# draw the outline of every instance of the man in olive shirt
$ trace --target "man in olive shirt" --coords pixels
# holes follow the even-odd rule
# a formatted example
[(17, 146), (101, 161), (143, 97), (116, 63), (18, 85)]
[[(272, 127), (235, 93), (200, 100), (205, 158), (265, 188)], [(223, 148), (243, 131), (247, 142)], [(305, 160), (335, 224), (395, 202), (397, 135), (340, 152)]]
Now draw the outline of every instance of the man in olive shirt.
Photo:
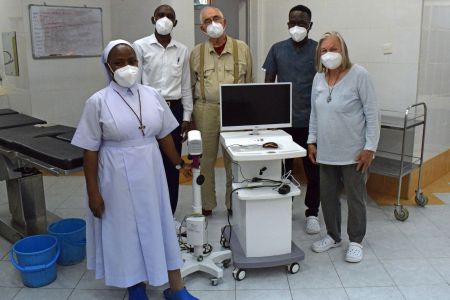
[[(219, 143), (220, 125), (219, 88), (220, 84), (248, 83), (253, 81), (251, 54), (249, 48), (244, 42), (231, 38), (225, 34), (226, 20), (218, 8), (207, 6), (200, 11), (200, 29), (209, 36), (209, 40), (196, 46), (193, 50), (190, 57), (191, 81), (193, 88), (194, 107), (193, 112), (193, 118), (196, 128), (201, 131), (203, 143), (203, 152), (201, 160), (202, 173), (206, 179), (201, 192), (204, 216), (210, 215), (217, 204), (215, 192), (215, 177), (214, 168), (217, 157)], [(232, 180), (231, 169), (231, 161), (226, 151), (222, 148), (227, 178), (226, 183), (226, 203), (227, 209), (231, 214), (231, 184)]]

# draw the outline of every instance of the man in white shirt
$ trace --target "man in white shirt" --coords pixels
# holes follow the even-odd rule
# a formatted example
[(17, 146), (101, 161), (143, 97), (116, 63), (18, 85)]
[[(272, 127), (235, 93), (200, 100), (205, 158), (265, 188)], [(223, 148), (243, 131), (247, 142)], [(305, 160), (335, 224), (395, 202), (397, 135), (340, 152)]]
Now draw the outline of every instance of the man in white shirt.
[[(134, 46), (139, 62), (141, 73), (141, 82), (154, 88), (163, 96), (180, 125), (171, 133), (177, 150), (181, 154), (182, 141), (185, 139), (189, 126), (193, 108), (193, 104), (190, 80), (189, 53), (186, 46), (172, 39), (171, 34), (172, 30), (177, 24), (176, 15), (174, 9), (168, 5), (162, 5), (157, 7), (151, 20), (155, 26), (155, 30), (154, 34), (135, 41)], [(178, 200), (179, 176), (179, 171), (175, 169), (169, 159), (162, 153), (166, 174), (169, 190), (172, 212), (175, 212)]]

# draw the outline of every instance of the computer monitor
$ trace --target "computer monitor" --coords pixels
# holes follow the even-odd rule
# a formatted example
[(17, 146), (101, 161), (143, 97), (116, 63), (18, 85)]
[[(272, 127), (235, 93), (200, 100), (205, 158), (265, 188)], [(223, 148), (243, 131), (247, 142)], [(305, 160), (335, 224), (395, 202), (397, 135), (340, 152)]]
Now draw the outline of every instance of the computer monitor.
[(254, 83), (252, 84), (222, 84), (220, 87), (220, 113), (221, 131), (230, 131), (267, 129), (292, 127), (292, 83)]

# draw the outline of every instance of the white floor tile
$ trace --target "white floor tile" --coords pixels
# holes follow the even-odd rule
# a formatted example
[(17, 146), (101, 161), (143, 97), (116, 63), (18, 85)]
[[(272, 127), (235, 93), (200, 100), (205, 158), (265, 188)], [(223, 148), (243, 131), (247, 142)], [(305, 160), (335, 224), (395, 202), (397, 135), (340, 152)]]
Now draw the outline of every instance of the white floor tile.
[(9, 261), (0, 261), (0, 287), (23, 287), (22, 279), (21, 278), (20, 271), (16, 270)]
[(72, 289), (76, 287), (83, 275), (86, 271), (86, 264), (84, 261), (72, 266), (61, 266), (57, 265), (57, 279), (52, 283), (45, 288), (61, 289), (62, 288), (68, 288)]
[(312, 300), (345, 300), (349, 299), (344, 289), (345, 288), (323, 288), (321, 289), (297, 289), (292, 291), (293, 300), (301, 300), (305, 299)]
[(235, 300), (236, 298), (236, 293), (233, 289), (233, 291), (192, 291), (192, 295), (202, 300)]
[(414, 237), (410, 239), (415, 246), (422, 254), (426, 258), (437, 258), (450, 257), (450, 237), (441, 236), (439, 237)]
[(397, 287), (366, 287), (362, 288), (345, 288), (350, 300), (403, 300), (404, 298), (400, 292)]
[(77, 218), (86, 219), (87, 209), (85, 208), (59, 208), (54, 210), (54, 213), (58, 216), (62, 218)]
[(391, 259), (412, 258), (423, 258), (423, 255), (405, 235), (399, 231), (395, 231), (389, 232), (371, 232), (366, 235), (366, 240), (375, 254), (379, 258)]
[(384, 269), (382, 264), (377, 260), (367, 260), (363, 259), (360, 263), (349, 263), (345, 261), (337, 261), (333, 262), (339, 277), (341, 280), (344, 287), (365, 287), (388, 286), (393, 286), (394, 283), (388, 273)]
[(406, 300), (423, 300), (427, 299), (432, 300), (446, 300), (450, 299), (450, 286), (446, 285), (423, 285), (421, 286), (399, 286), (399, 288)]
[(236, 300), (288, 300), (292, 300), (292, 298), (291, 294), (289, 290), (268, 290), (261, 289), (257, 290), (237, 290), (236, 293)]
[(63, 300), (68, 299), (71, 293), (72, 293), (72, 289), (53, 289), (43, 288), (37, 289), (23, 288), (14, 298), (14, 300), (31, 300), (29, 299), (38, 300)]
[(269, 268), (251, 269), (247, 269), (245, 279), (241, 281), (236, 281), (236, 290), (252, 290), (267, 289), (268, 286), (270, 289), (277, 290), (289, 289), (286, 269), (283, 265), (278, 267)]
[(0, 237), (0, 259), (1, 259), (8, 255), (9, 252), (12, 246), (11, 243), (2, 237)]
[(103, 279), (96, 280), (94, 271), (88, 270), (83, 275), (78, 283), (76, 287), (77, 289), (88, 290), (101, 289), (99, 290), (106, 289), (117, 289), (117, 288), (106, 286)]
[[(428, 260), (434, 268), (450, 286), (450, 258), (433, 258)], [(449, 297), (450, 299), (450, 294)]]
[[(450, 193), (434, 193), (434, 195), (447, 204), (450, 204)], [(449, 188), (450, 190), (450, 187)]]
[(440, 275), (430, 264), (427, 260), (423, 259), (394, 259), (390, 260), (386, 259), (387, 260), (381, 260), (385, 268), (394, 281), (398, 286), (402, 285), (405, 286), (426, 285), (443, 284), (445, 283), (443, 279)]
[(65, 200), (58, 208), (68, 209), (72, 208), (79, 209), (85, 209), (88, 207), (86, 195), (79, 195), (73, 194)]
[(87, 290), (75, 289), (69, 298), (71, 300), (84, 300), (88, 299), (103, 300), (123, 300), (125, 296), (126, 291), (125, 289), (115, 290)]
[(319, 260), (310, 261), (304, 260), (306, 261), (300, 263), (300, 271), (296, 274), (290, 274), (288, 277), (289, 285), (292, 290), (296, 289), (311, 288), (323, 288), (338, 287), (342, 287), (342, 284), (336, 271), (330, 259), (327, 261), (317, 261)]
[(15, 296), (21, 289), (22, 288), (16, 288), (0, 287), (0, 300), (12, 300)]

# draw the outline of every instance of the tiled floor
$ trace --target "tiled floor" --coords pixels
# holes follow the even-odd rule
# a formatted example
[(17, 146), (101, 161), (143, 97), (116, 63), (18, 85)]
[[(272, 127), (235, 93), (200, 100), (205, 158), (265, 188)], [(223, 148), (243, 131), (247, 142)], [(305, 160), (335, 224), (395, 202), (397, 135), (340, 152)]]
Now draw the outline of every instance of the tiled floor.
[[(257, 300), (319, 299), (450, 299), (450, 193), (436, 194), (447, 204), (441, 206), (409, 207), (410, 217), (405, 223), (394, 220), (392, 207), (379, 207), (373, 202), (368, 202), (368, 219), (367, 234), (363, 243), (365, 258), (360, 264), (349, 264), (344, 261), (346, 246), (333, 249), (326, 253), (316, 254), (310, 250), (312, 242), (320, 237), (307, 235), (304, 231), (304, 212), (303, 196), (296, 198), (294, 202), (293, 227), (293, 239), (306, 253), (305, 260), (300, 263), (301, 268), (298, 274), (288, 274), (284, 267), (248, 270), (247, 276), (243, 281), (237, 282), (232, 278), (232, 268), (225, 269), (224, 281), (217, 286), (211, 286), (208, 274), (192, 274), (185, 279), (186, 285), (192, 293), (201, 299), (230, 300), (259, 299)], [(92, 271), (86, 271), (84, 263), (68, 267), (58, 266), (58, 279), (44, 288), (30, 289), (23, 286), (19, 274), (8, 261), (7, 254), (11, 245), (0, 237), (0, 300), (19, 299), (126, 299), (126, 290), (105, 286), (101, 280), (95, 280)], [(62, 217), (83, 217), (85, 213), (84, 206), (84, 179), (80, 177), (45, 177), (44, 182), (48, 209)], [(219, 247), (220, 229), (227, 222), (223, 203), (221, 203), (209, 219), (208, 233), (210, 242), (217, 250)], [(176, 215), (179, 219), (190, 213), (192, 194), (189, 186), (182, 186), (180, 203)], [(148, 290), (150, 299), (163, 299), (162, 290), (166, 287), (153, 287)], [(7, 205), (4, 182), (0, 184), (0, 205)], [(218, 183), (224, 182), (224, 169), (217, 169)], [(217, 186), (218, 199), (224, 198), (224, 188)], [(343, 205), (344, 228), (346, 217), (346, 206), (344, 200)], [(322, 228), (320, 236), (324, 236), (325, 232), (322, 220)]]

